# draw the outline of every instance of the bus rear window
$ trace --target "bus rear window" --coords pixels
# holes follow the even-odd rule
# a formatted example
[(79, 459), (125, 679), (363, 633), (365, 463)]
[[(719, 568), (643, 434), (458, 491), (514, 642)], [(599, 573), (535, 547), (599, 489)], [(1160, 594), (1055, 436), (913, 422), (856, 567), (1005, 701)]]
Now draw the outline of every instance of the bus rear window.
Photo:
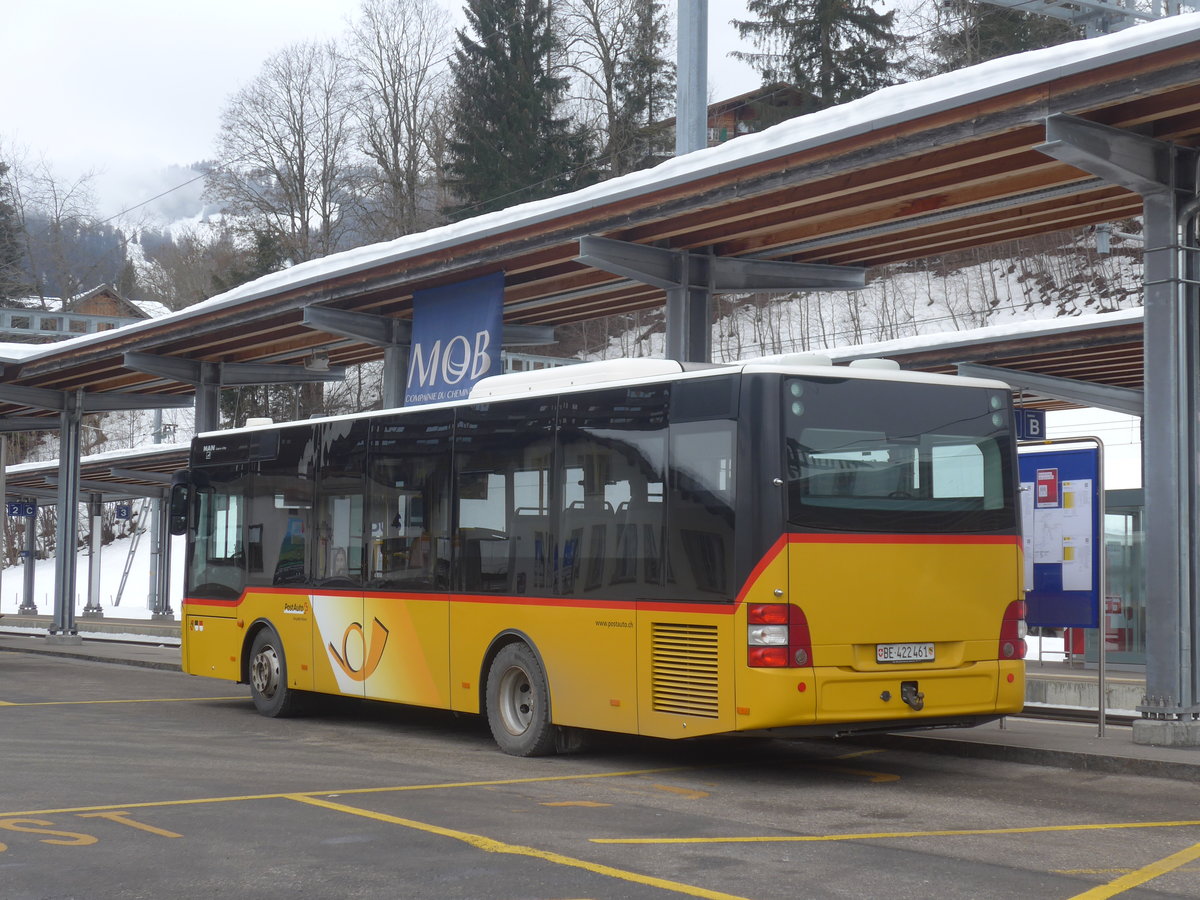
[(789, 379), (785, 383), (785, 415), (787, 423), (788, 517), (792, 526), (822, 530), (900, 532), (1006, 532), (1015, 528), (1013, 489), (1008, 471), (1011, 448), (1009, 399), (1002, 392), (976, 388), (866, 381)]

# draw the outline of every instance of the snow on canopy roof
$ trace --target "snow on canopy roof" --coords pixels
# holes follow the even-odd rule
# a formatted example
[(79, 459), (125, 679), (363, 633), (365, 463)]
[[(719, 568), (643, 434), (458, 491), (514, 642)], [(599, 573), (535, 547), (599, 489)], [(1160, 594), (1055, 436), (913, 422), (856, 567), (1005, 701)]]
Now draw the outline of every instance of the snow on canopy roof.
[(357, 272), (559, 218), (610, 203), (741, 168), (1017, 90), (1049, 80), (1148, 55), (1200, 39), (1200, 13), (1186, 13), (1138, 25), (1113, 34), (995, 59), (975, 66), (922, 80), (884, 88), (858, 100), (785, 121), (762, 131), (667, 161), (652, 169), (638, 171), (566, 194), (523, 204), (392, 240), (348, 250), (269, 274), (170, 315), (120, 329), (40, 346), (45, 356), (111, 339), (116, 334), (129, 334)]
[(1143, 308), (1137, 307), (1104, 313), (1040, 320), (1020, 320), (972, 329), (910, 336), (881, 342), (832, 348), (820, 351), (835, 361), (880, 357), (885, 358), (890, 355), (970, 346), (1012, 337), (1031, 338), (1087, 330), (1093, 328), (1143, 322)]

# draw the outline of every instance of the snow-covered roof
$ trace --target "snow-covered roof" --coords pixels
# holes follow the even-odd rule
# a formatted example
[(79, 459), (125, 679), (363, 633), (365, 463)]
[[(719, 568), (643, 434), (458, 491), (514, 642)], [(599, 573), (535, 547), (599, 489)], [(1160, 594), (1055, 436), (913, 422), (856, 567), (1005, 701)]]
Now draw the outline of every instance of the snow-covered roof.
[(776, 159), (808, 149), (1037, 85), (1200, 40), (1200, 14), (1181, 14), (1130, 28), (1117, 33), (992, 60), (970, 68), (880, 90), (859, 100), (786, 121), (764, 131), (668, 161), (652, 169), (635, 172), (564, 195), (534, 201), (390, 241), (352, 249), (264, 276), (168, 316), (97, 335), (87, 335), (41, 347), (41, 355), (49, 356), (194, 317), (324, 281), (435, 252), (586, 211), (597, 207)]
[(1144, 310), (1140, 307), (1096, 314), (1041, 320), (1019, 320), (972, 329), (910, 336), (882, 342), (832, 348), (823, 352), (836, 361), (869, 358), (885, 358), (894, 355), (933, 350), (947, 350), (957, 347), (968, 347), (1014, 337), (1029, 339), (1046, 336), (1142, 322)]

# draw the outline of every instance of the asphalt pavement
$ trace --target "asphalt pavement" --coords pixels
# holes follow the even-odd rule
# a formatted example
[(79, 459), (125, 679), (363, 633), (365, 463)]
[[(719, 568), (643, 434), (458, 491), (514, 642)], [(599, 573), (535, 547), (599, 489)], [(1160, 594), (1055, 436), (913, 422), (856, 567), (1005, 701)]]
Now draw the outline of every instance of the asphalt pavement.
[[(943, 729), (853, 738), (853, 742), (927, 752), (1117, 774), (1130, 774), (1200, 782), (1200, 747), (1160, 746), (1133, 742), (1133, 727), (1107, 723), (1102, 737), (1097, 722), (1073, 722), (1011, 716), (999, 722), (972, 728)], [(86, 637), (75, 642), (39, 635), (0, 634), (0, 652), (36, 653), (108, 664), (128, 665), (174, 671), (180, 670), (180, 647), (169, 644), (115, 642)]]

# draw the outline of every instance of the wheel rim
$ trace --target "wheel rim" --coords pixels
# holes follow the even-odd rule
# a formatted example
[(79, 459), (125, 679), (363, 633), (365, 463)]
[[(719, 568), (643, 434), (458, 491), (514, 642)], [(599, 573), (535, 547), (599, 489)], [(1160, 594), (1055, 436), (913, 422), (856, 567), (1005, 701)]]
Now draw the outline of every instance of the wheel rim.
[(513, 735), (520, 735), (527, 731), (535, 716), (535, 698), (527, 672), (520, 667), (514, 666), (507, 669), (500, 678), (498, 696), (500, 717), (506, 730)]
[(280, 686), (280, 669), (279, 658), (274, 647), (266, 644), (254, 657), (251, 666), (251, 685), (254, 691), (264, 698), (269, 699), (273, 698)]

